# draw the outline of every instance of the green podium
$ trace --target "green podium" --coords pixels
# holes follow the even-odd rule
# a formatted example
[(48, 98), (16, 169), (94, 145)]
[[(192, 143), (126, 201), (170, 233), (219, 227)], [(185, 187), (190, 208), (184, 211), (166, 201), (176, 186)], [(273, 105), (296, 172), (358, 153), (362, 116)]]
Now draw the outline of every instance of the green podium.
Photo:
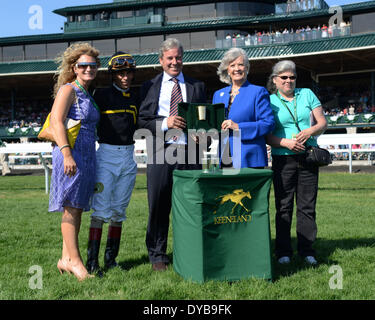
[(175, 271), (185, 279), (200, 282), (208, 280), (219, 280), (234, 281), (253, 277), (268, 279), (272, 279), (269, 213), (269, 195), (272, 178), (272, 171), (267, 169), (257, 169), (245, 168), (235, 171), (231, 174), (230, 170), (218, 170), (214, 173), (204, 173), (199, 170), (174, 170), (173, 177), (172, 212), (173, 234), (173, 264)]
[(200, 103), (185, 103), (183, 102), (178, 104), (178, 115), (184, 118), (187, 122), (186, 129), (194, 129), (196, 130), (203, 129), (207, 131), (211, 129), (215, 129), (221, 132), (221, 125), (225, 118), (225, 107), (223, 103), (216, 104)]

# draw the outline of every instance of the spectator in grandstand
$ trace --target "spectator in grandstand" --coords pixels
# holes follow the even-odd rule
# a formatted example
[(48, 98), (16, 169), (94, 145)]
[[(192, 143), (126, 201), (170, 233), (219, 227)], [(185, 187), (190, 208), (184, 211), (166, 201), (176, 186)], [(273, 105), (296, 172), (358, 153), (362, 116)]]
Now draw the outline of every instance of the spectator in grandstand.
[[(95, 103), (88, 90), (90, 85), (95, 78), (100, 64), (99, 51), (87, 43), (74, 43), (64, 51), (58, 60), (60, 64), (58, 68), (59, 74), (54, 89), (55, 98), (51, 112), (51, 123), (56, 139), (52, 154), (53, 163), (52, 178), (50, 191), (49, 212), (63, 212), (61, 226), (63, 240), (62, 257), (57, 264), (60, 273), (66, 271), (73, 274), (81, 281), (91, 276), (87, 271), (81, 258), (78, 241), (78, 235), (80, 228), (82, 211), (90, 211), (89, 200), (94, 191), (95, 177), (95, 129), (100, 116)], [(67, 117), (81, 120), (81, 127), (74, 146), (69, 145), (64, 122)]]
[[(327, 125), (320, 102), (310, 89), (302, 88), (296, 88), (296, 67), (293, 61), (285, 60), (275, 64), (268, 82), (268, 88), (271, 94), (270, 99), (275, 118), (275, 130), (267, 136), (267, 142), (272, 148), (272, 168), (274, 175), (273, 179), (275, 194), (276, 218), (276, 241), (275, 245), (276, 255), (279, 263), (284, 264), (289, 263), (293, 253), (291, 245), (291, 226), (294, 202), (294, 197), (296, 196), (298, 254), (304, 258), (306, 262), (312, 265), (317, 264), (313, 244), (316, 238), (317, 231), (315, 210), (317, 196), (319, 167), (306, 164), (305, 146), (317, 145), (315, 137), (323, 132)], [(313, 117), (315, 124), (311, 125), (310, 118)], [(297, 129), (296, 122), (302, 131)]]
[(354, 105), (351, 104), (349, 108), (349, 113), (350, 115), (354, 115), (355, 114), (355, 110)]
[(99, 141), (99, 147), (96, 153), (97, 164), (96, 171), (96, 188), (93, 196), (91, 221), (88, 244), (86, 268), (90, 274), (99, 271), (99, 264), (98, 259), (103, 223), (109, 222), (108, 234), (104, 257), (105, 267), (110, 268), (117, 266), (116, 260), (119, 250), (122, 228), (122, 223), (126, 218), (126, 211), (134, 187), (137, 170), (137, 166), (133, 158), (134, 148), (133, 136), (136, 129), (139, 104), (139, 96), (137, 91), (130, 87), (135, 76), (136, 62), (130, 54), (121, 51), (114, 53), (109, 61), (108, 70), (111, 74), (112, 82), (110, 87), (95, 90), (94, 97), (101, 111), (101, 116), (97, 130)]
[(323, 38), (329, 37), (328, 36), (328, 28), (324, 23), (322, 27), (321, 28), (321, 33), (322, 31), (321, 36)]
[[(225, 147), (228, 148), (232, 159), (232, 164), (234, 168), (248, 167), (264, 167), (268, 165), (265, 140), (265, 136), (273, 130), (274, 126), (274, 120), (270, 106), (269, 99), (269, 95), (266, 89), (252, 84), (246, 79), (250, 68), (249, 59), (245, 51), (239, 48), (232, 48), (225, 53), (217, 72), (221, 81), (230, 85), (215, 92), (212, 103), (225, 103), (225, 109), (226, 117), (221, 126), (222, 130), (229, 130), (229, 140)], [(240, 130), (241, 136), (233, 134), (235, 130)], [(241, 145), (241, 150), (233, 150), (236, 145)], [(229, 164), (229, 159), (222, 158), (224, 164)], [(240, 138), (240, 144), (235, 141)], [(228, 151), (223, 154), (227, 155)]]

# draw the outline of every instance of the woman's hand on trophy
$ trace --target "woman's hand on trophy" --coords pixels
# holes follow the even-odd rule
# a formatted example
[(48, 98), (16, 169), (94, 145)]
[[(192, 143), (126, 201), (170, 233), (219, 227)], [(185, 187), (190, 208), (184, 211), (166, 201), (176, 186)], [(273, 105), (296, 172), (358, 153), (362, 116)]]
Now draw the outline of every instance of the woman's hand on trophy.
[(236, 123), (229, 119), (228, 120), (224, 120), (222, 123), (221, 128), (223, 130), (229, 130), (227, 129), (237, 130), (239, 129), (239, 125)]

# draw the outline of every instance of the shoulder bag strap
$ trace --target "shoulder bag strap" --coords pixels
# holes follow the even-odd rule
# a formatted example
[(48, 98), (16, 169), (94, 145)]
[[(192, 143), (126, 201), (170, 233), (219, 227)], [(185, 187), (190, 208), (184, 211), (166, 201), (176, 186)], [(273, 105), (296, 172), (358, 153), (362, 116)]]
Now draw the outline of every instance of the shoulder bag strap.
[(81, 118), (80, 120), (84, 119), (83, 118), (83, 117), (79, 103), (79, 100), (76, 92), (73, 85), (70, 83), (65, 84), (67, 85), (71, 85), (69, 86), (73, 87), (75, 99), (76, 104), (78, 109), (78, 113), (80, 114)]
[[(278, 97), (282, 104), (283, 104), (290, 114), (295, 124), (295, 125), (299, 131), (302, 131), (299, 126), (294, 116), (287, 105), (286, 104), (280, 97), (279, 94), (278, 90), (276, 96)], [(296, 109), (296, 101), (295, 103), (295, 111)]]
[(78, 80), (75, 80), (75, 82), (77, 85), (81, 90), (90, 100), (94, 106), (97, 110), (100, 116), (100, 109), (95, 101), (92, 97), (83, 87), (79, 82)]

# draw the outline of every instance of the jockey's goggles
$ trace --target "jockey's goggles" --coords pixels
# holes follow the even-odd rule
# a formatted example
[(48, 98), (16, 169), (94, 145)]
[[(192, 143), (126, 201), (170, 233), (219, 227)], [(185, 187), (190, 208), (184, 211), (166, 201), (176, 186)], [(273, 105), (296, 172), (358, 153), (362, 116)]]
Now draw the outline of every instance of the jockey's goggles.
[(136, 67), (136, 63), (132, 56), (128, 54), (124, 54), (126, 55), (119, 55), (112, 58), (111, 59), (109, 62), (109, 70), (116, 71), (126, 69), (135, 69)]

